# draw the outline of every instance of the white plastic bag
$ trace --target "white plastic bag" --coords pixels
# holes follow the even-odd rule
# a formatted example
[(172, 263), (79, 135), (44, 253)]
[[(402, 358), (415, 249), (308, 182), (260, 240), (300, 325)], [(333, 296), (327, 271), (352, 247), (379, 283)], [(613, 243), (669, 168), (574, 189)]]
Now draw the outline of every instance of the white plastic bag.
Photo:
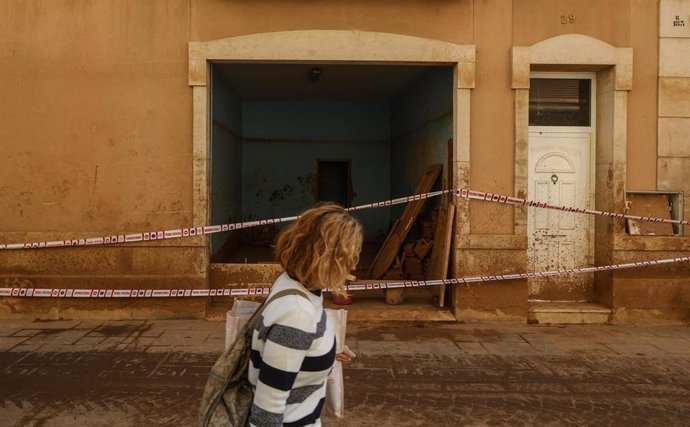
[[(342, 367), (342, 362), (336, 361), (327, 379), (325, 408), (327, 413), (339, 418), (344, 418), (344, 385)], [(336, 353), (341, 353), (345, 344), (345, 340), (347, 323), (347, 311), (342, 309), (337, 310), (325, 309), (330, 322), (334, 325), (334, 329), (336, 338)]]
[(342, 364), (340, 361), (336, 361), (331, 372), (327, 378), (326, 393), (326, 399), (325, 406), (327, 413), (338, 418), (344, 418), (344, 386)]
[(225, 349), (227, 349), (234, 341), (240, 328), (245, 324), (258, 308), (261, 304), (258, 302), (239, 300), (235, 300), (232, 309), (227, 312), (226, 319)]

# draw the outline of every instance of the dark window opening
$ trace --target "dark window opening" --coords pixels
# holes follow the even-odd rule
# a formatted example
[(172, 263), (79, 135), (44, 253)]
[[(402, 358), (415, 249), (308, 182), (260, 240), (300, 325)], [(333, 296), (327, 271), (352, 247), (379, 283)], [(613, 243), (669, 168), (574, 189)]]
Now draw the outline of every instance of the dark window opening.
[(585, 127), (591, 126), (591, 79), (571, 79), (531, 78), (530, 82), (529, 101), (529, 126), (562, 126)]

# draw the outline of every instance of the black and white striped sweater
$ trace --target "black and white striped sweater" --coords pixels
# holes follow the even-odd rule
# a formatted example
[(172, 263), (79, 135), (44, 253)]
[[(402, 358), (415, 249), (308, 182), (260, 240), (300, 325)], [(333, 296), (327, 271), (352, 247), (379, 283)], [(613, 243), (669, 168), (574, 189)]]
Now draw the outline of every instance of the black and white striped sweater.
[(301, 284), (283, 273), (272, 286), (271, 294), (287, 289), (297, 289), (304, 293), (308, 299), (298, 295), (288, 295), (270, 303), (264, 311), (253, 334), (249, 380), (256, 389), (249, 422), (253, 426), (321, 426), (320, 415), (325, 401), (326, 379), (335, 361), (335, 337), (333, 327), (328, 320), (322, 305), (322, 296), (311, 293)]

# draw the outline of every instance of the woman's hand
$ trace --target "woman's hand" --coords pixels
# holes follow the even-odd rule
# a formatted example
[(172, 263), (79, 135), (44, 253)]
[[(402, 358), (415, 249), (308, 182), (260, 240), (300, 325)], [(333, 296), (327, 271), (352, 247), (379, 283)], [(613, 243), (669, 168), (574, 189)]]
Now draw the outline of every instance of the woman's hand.
[(341, 353), (337, 353), (336, 356), (336, 360), (340, 362), (348, 362), (352, 360), (357, 357), (355, 353), (352, 351), (350, 349), (347, 345), (343, 345), (343, 352)]

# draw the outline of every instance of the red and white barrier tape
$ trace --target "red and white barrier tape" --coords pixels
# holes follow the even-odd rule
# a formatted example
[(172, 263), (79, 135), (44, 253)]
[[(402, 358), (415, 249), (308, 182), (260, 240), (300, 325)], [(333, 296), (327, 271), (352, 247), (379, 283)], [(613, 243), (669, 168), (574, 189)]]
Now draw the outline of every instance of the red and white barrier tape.
[[(43, 297), (66, 298), (135, 298), (237, 296), (268, 295), (271, 288), (211, 289), (129, 289), (121, 290), (89, 289), (33, 288), (0, 287), (0, 297)], [(81, 239), (28, 243), (0, 244), (0, 250), (32, 249), (58, 247), (104, 245), (180, 238), (231, 231), (265, 225), (295, 221), (299, 216), (286, 217), (210, 226), (198, 227)], [(401, 281), (359, 284), (354, 282), (346, 288), (352, 291), (382, 289), (463, 284), (542, 277), (548, 277), (645, 267), (690, 261), (690, 257), (674, 258), (630, 263), (519, 274), (478, 276), (463, 278), (416, 281)], [(516, 206), (523, 206), (550, 209), (559, 211), (622, 219), (629, 219), (648, 222), (690, 225), (690, 220), (674, 220), (631, 215), (564, 206), (551, 205), (546, 203), (496, 194), (463, 189), (437, 191), (356, 206), (346, 209), (352, 211), (391, 206), (434, 197), (448, 193), (471, 200), (480, 200)]]
[[(166, 298), (189, 297), (230, 296), (258, 296), (270, 294), (270, 287), (229, 289), (224, 288), (206, 289), (127, 289), (123, 290), (87, 289), (28, 288), (6, 287), (0, 289), (0, 297), (39, 297), (62, 298)], [(402, 281), (371, 283), (353, 283), (346, 286), (346, 290), (353, 291), (434, 286), (445, 284), (454, 285), (544, 277), (560, 276), (656, 266), (684, 262), (690, 262), (690, 257), (672, 258), (602, 266), (566, 269), (542, 272), (479, 276), (462, 278), (416, 281)]]
[[(142, 242), (191, 237), (199, 235), (206, 235), (261, 226), (288, 222), (296, 220), (298, 216), (285, 217), (209, 226), (185, 228), (170, 230), (145, 232), (123, 235), (115, 235), (89, 238), (26, 243), (0, 244), (0, 250), (36, 249), (61, 247), (90, 246)], [(391, 206), (434, 197), (453, 191), (451, 190), (443, 190), (366, 204), (348, 208), (346, 209), (352, 212), (367, 209)]]
[[(115, 235), (82, 239), (74, 239), (40, 242), (0, 244), (0, 250), (36, 249), (62, 247), (107, 245), (181, 238), (218, 233), (272, 224), (284, 223), (296, 220), (298, 216), (285, 217), (208, 226), (146, 232), (123, 235)], [(352, 212), (367, 209), (391, 206), (434, 197), (447, 193), (451, 193), (458, 197), (492, 202), (516, 206), (523, 206), (548, 209), (574, 213), (658, 223), (666, 223), (682, 225), (690, 225), (690, 220), (675, 220), (631, 215), (566, 206), (557, 206), (546, 203), (496, 194), (464, 189), (455, 189), (431, 192), (361, 205), (346, 209)]]
[(463, 189), (455, 189), (451, 192), (456, 196), (473, 200), (480, 200), (516, 206), (522, 206), (549, 209), (565, 212), (584, 214), (621, 219), (628, 219), (647, 222), (660, 223), (667, 223), (681, 225), (690, 225), (690, 220), (677, 220), (649, 217), (623, 214), (589, 209), (564, 206), (551, 205), (547, 203), (490, 193)]
[(500, 281), (522, 279), (545, 277), (564, 276), (574, 274), (580, 274), (609, 271), (655, 266), (685, 262), (690, 262), (690, 257), (678, 257), (674, 258), (610, 265), (590, 267), (564, 269), (541, 272), (522, 273), (503, 275), (497, 275), (477, 276), (461, 278), (428, 280), (422, 281), (404, 281), (380, 283), (370, 283), (360, 284), (354, 283), (347, 286), (347, 289), (355, 291), (362, 290), (427, 286), (468, 284), (472, 283)]

